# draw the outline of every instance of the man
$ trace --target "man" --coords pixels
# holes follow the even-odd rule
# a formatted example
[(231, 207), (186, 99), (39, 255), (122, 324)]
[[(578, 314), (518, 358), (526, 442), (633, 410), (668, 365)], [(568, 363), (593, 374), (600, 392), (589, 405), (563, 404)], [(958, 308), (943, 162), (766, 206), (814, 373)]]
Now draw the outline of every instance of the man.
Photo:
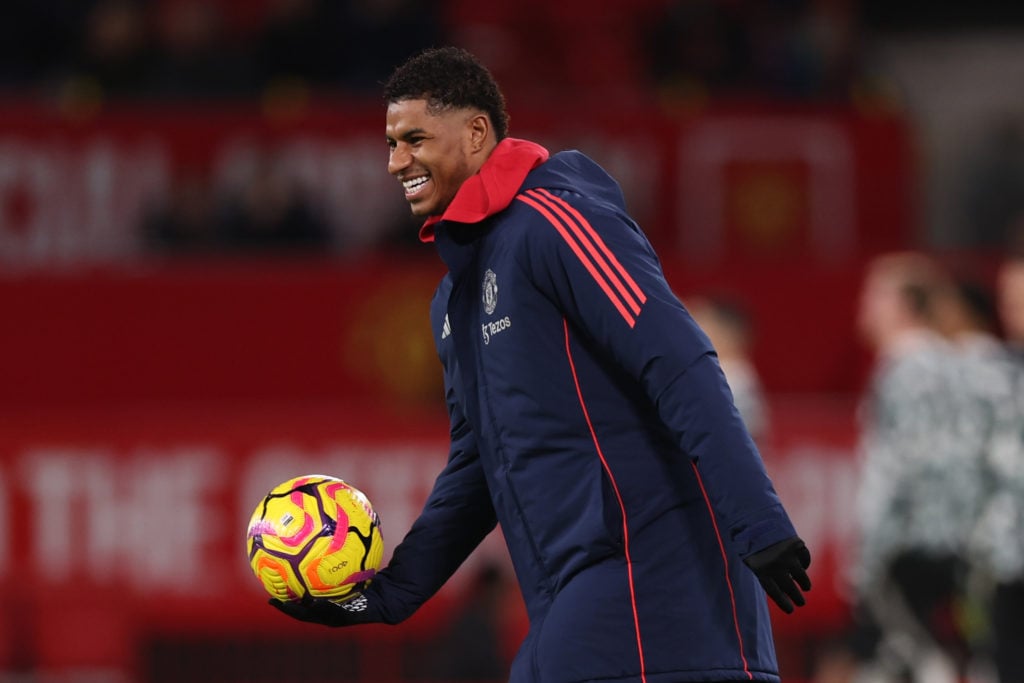
[(1024, 639), (1024, 251), (1014, 250), (999, 265), (996, 284), (998, 312), (1006, 337), (1006, 362), (1010, 369), (1001, 370), (1001, 377), (990, 379), (991, 385), (998, 386), (1008, 382), (1010, 397), (994, 403), (992, 413), (996, 419), (985, 461), (986, 482), (990, 485), (974, 538), (975, 562), (990, 583), (990, 622), (991, 656), (1000, 683), (1024, 683), (1024, 661), (1018, 652)]
[(868, 264), (861, 294), (858, 329), (877, 356), (870, 391), (863, 407), (862, 478), (859, 499), (861, 546), (855, 579), (859, 631), (852, 644), (856, 657), (894, 679), (934, 683), (958, 681), (967, 663), (968, 649), (956, 612), (963, 600), (969, 538), (982, 500), (983, 409), (974, 397), (967, 359), (939, 330), (952, 327), (947, 302), (951, 292), (950, 276), (927, 255), (910, 252), (881, 254)]
[(727, 380), (737, 408), (756, 444), (766, 435), (769, 425), (768, 414), (760, 378), (752, 357), (752, 322), (749, 314), (741, 303), (721, 295), (700, 295), (685, 300), (685, 306), (703, 331), (708, 335)]
[(710, 344), (671, 292), (647, 241), (625, 211), (619, 186), (594, 163), (576, 151), (551, 156), (538, 144), (508, 137), (503, 95), (487, 70), (465, 50), (446, 48), (422, 53), (397, 69), (386, 86), (389, 171), (401, 183), (413, 213), (426, 219), (419, 237), (434, 244), (450, 269), (436, 292), (430, 315), (443, 367), (451, 428), (451, 453), (418, 520), (363, 596), (342, 605), (315, 602), (276, 604), (297, 618), (333, 625), (402, 621), (436, 592), (491, 529), (500, 521), (529, 616), (530, 630), (512, 666), (511, 682), (673, 683), (683, 681), (779, 680), (766, 601), (757, 579), (785, 612), (804, 603), (809, 553), (794, 531), (736, 410)]

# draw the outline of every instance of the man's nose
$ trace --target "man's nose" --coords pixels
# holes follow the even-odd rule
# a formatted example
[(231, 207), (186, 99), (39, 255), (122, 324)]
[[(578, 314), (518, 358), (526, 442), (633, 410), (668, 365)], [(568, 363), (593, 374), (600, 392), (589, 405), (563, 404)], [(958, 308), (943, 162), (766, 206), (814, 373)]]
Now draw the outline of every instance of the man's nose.
[(388, 172), (395, 176), (408, 166), (411, 158), (407, 150), (401, 147), (397, 147), (390, 152), (388, 163)]

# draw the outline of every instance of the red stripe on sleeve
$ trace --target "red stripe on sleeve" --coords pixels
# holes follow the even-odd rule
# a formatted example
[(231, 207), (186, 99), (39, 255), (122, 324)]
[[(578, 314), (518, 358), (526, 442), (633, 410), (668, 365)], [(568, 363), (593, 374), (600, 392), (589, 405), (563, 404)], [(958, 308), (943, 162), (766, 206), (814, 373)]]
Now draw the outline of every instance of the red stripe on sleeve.
[(609, 261), (616, 269), (626, 283), (633, 291), (641, 304), (646, 302), (646, 296), (635, 281), (582, 214), (570, 204), (563, 199), (542, 188), (537, 188), (536, 191), (548, 197), (554, 202), (562, 204), (570, 214), (574, 216), (582, 228), (589, 233), (596, 244), (605, 254)]
[[(600, 239), (592, 229), (588, 232), (563, 209), (567, 204), (554, 201), (558, 198), (548, 193), (542, 193), (535, 190), (530, 190), (525, 193), (536, 199), (553, 211), (572, 232), (607, 278), (610, 283), (616, 288), (623, 300), (635, 314), (639, 314), (640, 306), (633, 294), (627, 289), (620, 277), (612, 268), (595, 245), (595, 240), (602, 246)], [(611, 254), (605, 245), (603, 252)]]
[(516, 198), (532, 207), (545, 217), (562, 237), (580, 261), (585, 268), (622, 316), (630, 328), (635, 327), (636, 318), (626, 307), (606, 280), (572, 237), (564, 225), (544, 206), (534, 199), (520, 194)]

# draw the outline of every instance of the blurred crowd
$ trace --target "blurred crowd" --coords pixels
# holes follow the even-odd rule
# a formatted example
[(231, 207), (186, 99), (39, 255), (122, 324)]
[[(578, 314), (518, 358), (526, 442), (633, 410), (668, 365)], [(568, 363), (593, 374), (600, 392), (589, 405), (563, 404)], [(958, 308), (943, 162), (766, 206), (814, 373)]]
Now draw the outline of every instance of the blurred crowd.
[(1020, 25), (1024, 14), (1006, 2), (933, 2), (928, 8), (869, 0), (611, 0), (596, 8), (584, 0), (495, 2), (448, 0), (10, 0), (0, 10), (0, 91), (47, 95), (70, 89), (72, 95), (111, 98), (243, 98), (264, 95), (268, 89), (296, 86), (327, 90), (335, 94), (376, 96), (381, 81), (401, 60), (427, 46), (454, 43), (480, 54), (508, 90), (524, 96), (565, 97), (567, 87), (577, 86), (602, 96), (625, 93), (669, 98), (752, 96), (805, 100), (855, 100), (872, 80), (866, 48), (873, 32), (935, 26), (945, 28)]
[(0, 30), (0, 86), (9, 91), (110, 98), (241, 98), (259, 96), (275, 88), (298, 86), (350, 95), (375, 95), (380, 83), (401, 60), (424, 47), (452, 42), (481, 54), (508, 90), (551, 97), (573, 84), (601, 94), (657, 92), (667, 96), (763, 94), (799, 98), (846, 97), (858, 70), (857, 5), (847, 0), (647, 0), (606, 2), (599, 13), (581, 0), (552, 4), (529, 0), (512, 3), (472, 3), (459, 0), (16, 0), (5, 4)]
[(216, 99), (257, 97), (270, 89), (290, 86), (338, 88), (353, 94), (375, 89), (380, 79), (396, 62), (440, 39), (435, 3), (428, 0), (256, 0), (250, 3), (232, 0), (14, 0), (2, 10), (8, 16), (0, 25), (0, 83), (9, 91), (47, 96), (105, 98)]
[(220, 187), (204, 173), (197, 170), (181, 172), (171, 185), (169, 195), (153, 202), (144, 213), (141, 228), (142, 246), (151, 251), (168, 254), (188, 254), (237, 253), (271, 251), (278, 255), (326, 251), (338, 246), (339, 238), (319, 202), (313, 199), (298, 180), (290, 175), (268, 154), (253, 160), (251, 169), (234, 188)]

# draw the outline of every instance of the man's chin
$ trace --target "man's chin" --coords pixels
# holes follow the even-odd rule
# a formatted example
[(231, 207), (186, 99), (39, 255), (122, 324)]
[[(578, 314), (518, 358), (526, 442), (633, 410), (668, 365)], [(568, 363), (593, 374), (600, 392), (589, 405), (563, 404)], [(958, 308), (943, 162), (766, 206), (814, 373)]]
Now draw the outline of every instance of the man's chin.
[(423, 203), (410, 203), (410, 209), (412, 216), (425, 218), (431, 215), (430, 206)]

